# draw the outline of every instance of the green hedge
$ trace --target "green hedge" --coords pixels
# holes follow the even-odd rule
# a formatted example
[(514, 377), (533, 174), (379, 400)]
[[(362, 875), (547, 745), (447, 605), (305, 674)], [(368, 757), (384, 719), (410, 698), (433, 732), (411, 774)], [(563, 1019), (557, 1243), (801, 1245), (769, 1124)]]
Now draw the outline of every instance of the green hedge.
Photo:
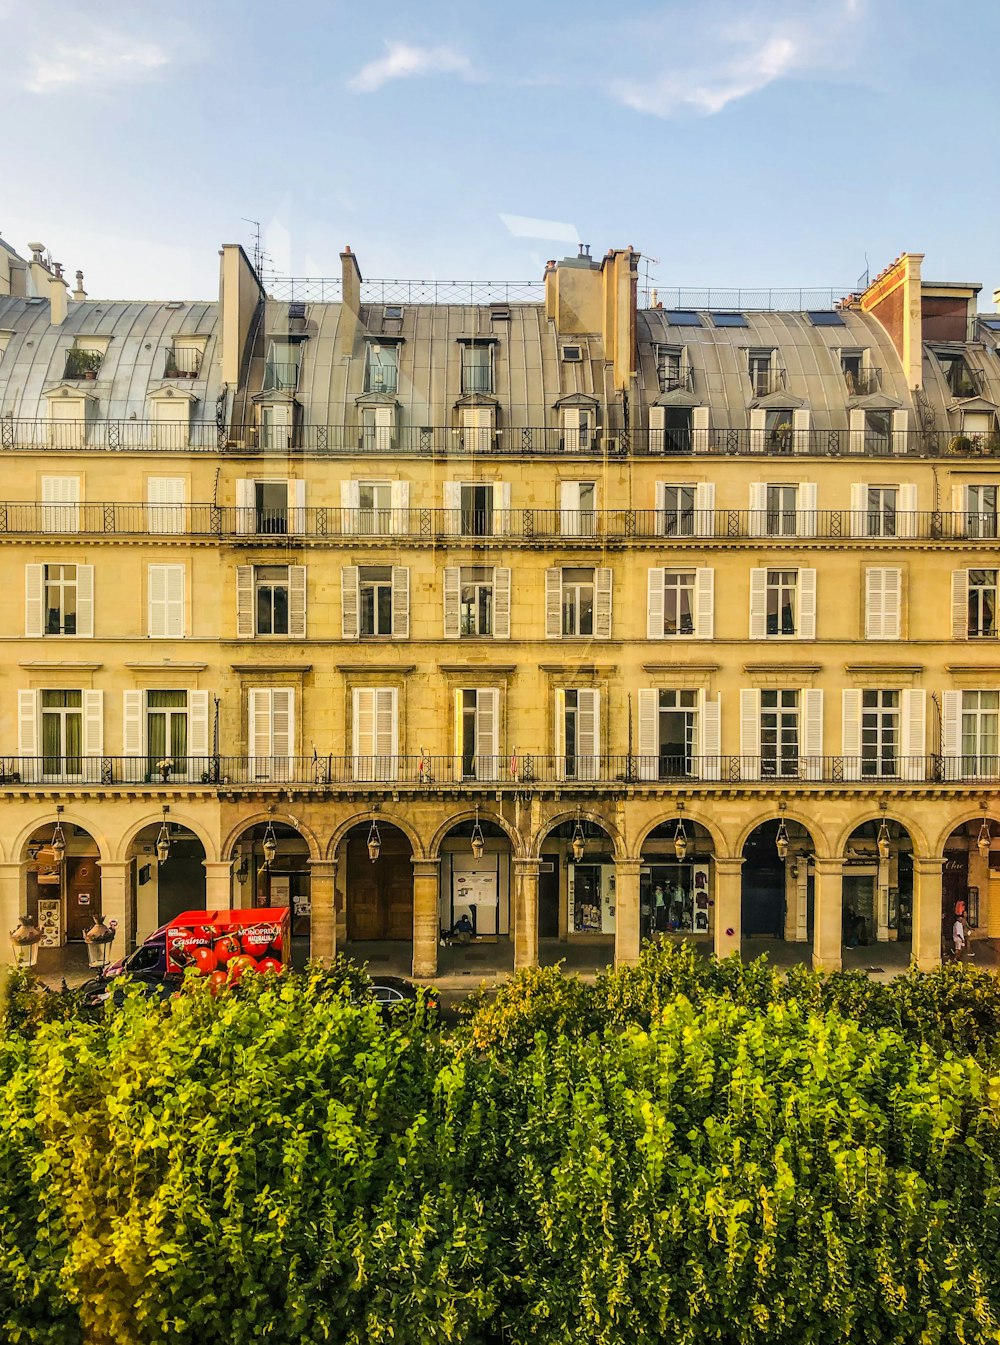
[(11, 1342), (203, 1345), (466, 1342), (470, 1345), (568, 1345), (572, 1342), (761, 1345), (1000, 1341), (1000, 1078), (992, 1065), (995, 981), (962, 968), (876, 987), (855, 977), (775, 979), (765, 966), (704, 963), (684, 952), (648, 952), (639, 968), (609, 974), (592, 988), (552, 970), (518, 978), (452, 1038), (405, 1023), (387, 1031), (375, 1012), (307, 977), (254, 985), (213, 999), (199, 986), (161, 1008), (134, 1001), (97, 1024), (59, 1017), (11, 1032), (0, 1048), (0, 1336)]

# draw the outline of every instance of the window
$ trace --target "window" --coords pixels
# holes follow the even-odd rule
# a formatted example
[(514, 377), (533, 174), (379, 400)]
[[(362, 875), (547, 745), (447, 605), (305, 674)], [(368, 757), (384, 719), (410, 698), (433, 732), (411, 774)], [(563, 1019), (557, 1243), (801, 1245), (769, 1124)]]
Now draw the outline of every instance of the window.
[(762, 777), (794, 777), (798, 775), (799, 755), (799, 692), (794, 690), (761, 690), (760, 695), (760, 745), (761, 773)]
[(298, 342), (270, 340), (265, 365), (263, 391), (287, 391), (295, 390), (298, 383), (302, 344)]
[(864, 635), (867, 640), (898, 640), (901, 635), (901, 589), (902, 571), (895, 567), (867, 567), (865, 574), (865, 624)]
[(670, 326), (679, 327), (702, 327), (701, 319), (697, 312), (684, 310), (665, 311), (666, 319)]
[(789, 408), (766, 408), (764, 415), (764, 435), (766, 450), (778, 452), (789, 452), (792, 446), (794, 423), (793, 411)]
[(864, 350), (853, 350), (841, 349), (840, 354), (840, 362), (849, 396), (865, 396), (878, 392), (880, 388), (880, 370), (867, 364), (868, 352)]
[(600, 692), (592, 689), (569, 689), (556, 691), (555, 753), (560, 775), (566, 779), (596, 779), (600, 774)]
[(266, 450), (283, 452), (293, 448), (295, 421), (295, 406), (286, 401), (272, 404), (264, 404), (258, 407), (260, 447)]
[(58, 564), (44, 566), (45, 588), (45, 635), (76, 635), (78, 603), (77, 566), (72, 564)]
[(306, 638), (306, 570), (304, 566), (262, 565), (263, 566), (237, 566), (237, 638), (252, 638), (256, 636), (278, 636)]
[(891, 414), (886, 411), (866, 410), (864, 414), (864, 446), (866, 452), (881, 454), (888, 452), (891, 446), (892, 424)]
[(341, 486), (341, 502), (342, 510), (341, 527), (343, 532), (365, 535), (388, 535), (408, 530), (409, 482), (394, 480), (367, 479), (358, 481), (342, 481)]
[(365, 393), (396, 394), (398, 379), (398, 345), (394, 343), (382, 343), (369, 341), (366, 346), (366, 356), (364, 389)]
[(150, 638), (182, 639), (185, 634), (185, 566), (181, 564), (150, 564), (148, 568), (148, 598), (147, 633)]
[(593, 411), (585, 407), (564, 407), (562, 413), (562, 437), (561, 448), (568, 452), (589, 452), (594, 445), (594, 434)]
[(146, 524), (148, 532), (155, 534), (178, 534), (184, 532), (184, 507), (186, 496), (186, 483), (184, 478), (168, 477), (148, 477), (146, 485), (147, 511)]
[(503, 498), (510, 498), (504, 489), (488, 483), (464, 483), (452, 482), (445, 485), (446, 524), (448, 532), (457, 532), (465, 535), (490, 536), (503, 528), (503, 519), (496, 519), (495, 511), (504, 509)]
[(391, 531), (392, 485), (391, 481), (359, 481), (358, 486), (358, 531), (367, 534), (387, 534)]
[(295, 741), (295, 692), (293, 688), (264, 688), (248, 689), (248, 762), (250, 778), (254, 780), (290, 780), (294, 775), (293, 757)]
[(807, 316), (814, 327), (832, 327), (845, 325), (842, 315), (834, 310), (822, 310), (820, 311), (808, 311)]
[(43, 777), (50, 778), (69, 776), (83, 776), (83, 694), (79, 691), (40, 691), (42, 769)]
[(560, 532), (563, 537), (593, 537), (596, 532), (596, 482), (561, 482), (560, 487)]
[(970, 485), (965, 488), (966, 532), (969, 537), (992, 539), (997, 538), (997, 485)]
[(199, 347), (175, 342), (165, 351), (164, 377), (168, 379), (181, 378), (197, 378), (200, 374), (203, 352)]
[(961, 693), (961, 754), (963, 758), (963, 774), (981, 776), (991, 776), (998, 774), (998, 753), (1000, 749), (1000, 691), (966, 691)]
[(746, 317), (743, 313), (735, 312), (714, 312), (709, 314), (712, 324), (719, 328), (745, 328), (749, 325)]
[(43, 504), (41, 521), (43, 534), (78, 532), (80, 525), (80, 478), (76, 476), (43, 476), (41, 480), (42, 500)]
[(899, 767), (900, 727), (900, 693), (895, 690), (863, 690), (862, 695), (861, 738), (861, 778), (888, 776), (896, 776)]
[(73, 346), (67, 351), (67, 355), (64, 375), (65, 379), (95, 379), (100, 369), (103, 356), (100, 350), (78, 346)]
[(395, 688), (358, 688), (353, 691), (353, 729), (352, 733), (353, 775), (355, 780), (384, 780), (397, 778), (398, 770), (398, 694)]
[(952, 397), (956, 399), (967, 399), (979, 396), (979, 388), (962, 352), (938, 350), (934, 353)]
[(345, 566), (342, 571), (342, 632), (345, 639), (371, 638), (392, 636), (397, 639), (409, 638), (409, 570), (405, 567), (383, 566)]
[(969, 569), (968, 573), (968, 638), (996, 638), (998, 633), (997, 628), (997, 587), (998, 571), (994, 569)]
[(60, 635), (92, 637), (93, 633), (93, 565), (57, 563), (48, 565), (30, 564), (25, 566), (25, 634), (29, 637)]
[(562, 347), (562, 358), (564, 362), (580, 362), (582, 359), (582, 348), (578, 345), (566, 345)]
[(698, 692), (684, 690), (660, 690), (657, 694), (656, 721), (658, 778), (664, 779), (694, 775), (696, 771), (694, 759), (698, 751)]
[(288, 491), (286, 482), (255, 481), (254, 486), (255, 532), (263, 534), (284, 534), (288, 532)]
[(707, 780), (718, 780), (721, 774), (720, 741), (721, 718), (719, 697), (708, 698), (704, 690), (674, 690), (640, 689), (638, 696), (638, 776), (644, 780), (696, 777)]
[(498, 778), (500, 772), (499, 743), (499, 690), (491, 688), (481, 689), (461, 689), (456, 692), (455, 721), (456, 753), (456, 773), (463, 779), (489, 780)]
[(383, 311), (383, 316), (384, 320), (401, 320), (403, 317), (403, 307), (400, 305), (385, 305)]
[(754, 397), (763, 397), (784, 387), (783, 371), (776, 366), (773, 349), (750, 349), (748, 353), (748, 371)]
[(692, 450), (693, 408), (667, 406), (659, 409), (662, 413), (660, 443), (653, 439), (653, 444), (657, 451), (668, 453), (686, 453)]
[(462, 346), (462, 393), (491, 393), (493, 389), (493, 370), (492, 343), (482, 343), (464, 342)]
[(304, 504), (305, 481), (300, 480), (255, 480), (237, 480), (237, 532), (262, 535), (283, 535), (305, 531)]
[(495, 409), (491, 406), (461, 407), (461, 437), (459, 446), (470, 452), (489, 452), (493, 446), (495, 426)]
[(181, 690), (151, 690), (146, 692), (146, 721), (147, 769), (150, 779), (162, 779), (164, 772), (163, 762), (170, 762), (168, 777), (175, 780), (188, 775), (188, 692)]
[(444, 638), (484, 637), (508, 638), (510, 631), (510, 569), (505, 567), (446, 567), (444, 573)]
[(688, 389), (690, 385), (689, 372), (684, 359), (685, 352), (683, 346), (657, 345), (656, 350), (656, 365), (660, 392), (665, 393), (678, 388)]
[(797, 487), (793, 485), (777, 485), (767, 484), (766, 489), (766, 535), (777, 537), (794, 537), (797, 532)]
[(563, 636), (589, 636), (594, 634), (594, 610), (595, 590), (593, 569), (577, 568), (567, 568), (562, 571), (562, 625), (561, 632)]
[(711, 638), (713, 633), (714, 571), (709, 568), (674, 570), (655, 567), (648, 571), (648, 619), (647, 638), (652, 639), (679, 637)]
[(658, 490), (660, 501), (658, 506), (659, 520), (659, 533), (664, 536), (686, 537), (695, 535), (695, 521), (696, 487), (692, 485), (676, 485), (668, 483), (660, 483)]
[(816, 570), (802, 567), (797, 569), (752, 569), (750, 576), (750, 639), (797, 636), (803, 639), (815, 639), (816, 587)]
[(897, 533), (897, 512), (898, 488), (891, 486), (869, 486), (867, 490), (867, 518), (865, 535), (871, 537), (895, 537)]
[(609, 639), (611, 635), (612, 572), (610, 568), (569, 567), (549, 569), (546, 573), (546, 638), (592, 637), (599, 639)]

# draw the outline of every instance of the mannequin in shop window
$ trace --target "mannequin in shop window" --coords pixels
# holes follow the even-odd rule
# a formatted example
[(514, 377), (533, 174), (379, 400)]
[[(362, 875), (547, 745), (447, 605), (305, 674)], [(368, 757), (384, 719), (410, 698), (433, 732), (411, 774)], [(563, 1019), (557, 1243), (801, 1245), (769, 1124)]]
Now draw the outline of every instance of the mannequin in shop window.
[(662, 886), (658, 883), (654, 890), (654, 928), (658, 933), (664, 931), (666, 903)]

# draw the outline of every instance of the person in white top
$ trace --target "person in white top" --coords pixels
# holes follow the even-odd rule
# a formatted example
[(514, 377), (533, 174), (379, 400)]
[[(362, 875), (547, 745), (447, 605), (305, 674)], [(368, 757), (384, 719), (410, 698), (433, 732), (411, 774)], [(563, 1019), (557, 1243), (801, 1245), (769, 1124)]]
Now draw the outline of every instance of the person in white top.
[(952, 932), (952, 939), (955, 956), (957, 961), (963, 961), (966, 947), (966, 932), (964, 922), (962, 916), (957, 913), (955, 919)]

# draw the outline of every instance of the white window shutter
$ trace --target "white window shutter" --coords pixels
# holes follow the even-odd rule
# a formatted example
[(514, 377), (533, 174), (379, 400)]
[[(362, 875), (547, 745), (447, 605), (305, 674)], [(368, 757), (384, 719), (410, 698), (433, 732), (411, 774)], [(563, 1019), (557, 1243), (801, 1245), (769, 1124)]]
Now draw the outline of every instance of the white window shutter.
[(759, 688), (743, 688), (740, 692), (740, 742), (741, 764), (740, 775), (742, 780), (756, 780), (760, 778), (760, 708), (761, 700)]
[(85, 775), (90, 782), (100, 781), (101, 759), (103, 752), (103, 691), (88, 689), (82, 692), (82, 754), (87, 760), (84, 767)]
[(236, 530), (237, 534), (250, 534), (256, 531), (255, 482), (251, 479), (237, 479), (236, 484), (236, 501), (237, 509)]
[(901, 774), (906, 781), (921, 781), (925, 779), (926, 731), (926, 691), (922, 689), (907, 689), (902, 691), (900, 716), (901, 726), (900, 740)]
[(196, 779), (208, 770), (208, 759), (211, 755), (209, 693), (203, 690), (193, 690), (188, 692), (188, 757), (197, 759), (191, 769)]
[(253, 566), (236, 566), (237, 638), (253, 638), (255, 631)]
[(555, 759), (555, 774), (558, 779), (565, 779), (565, 735), (566, 691), (557, 687), (554, 694), (553, 755)]
[(186, 497), (186, 482), (184, 478), (164, 477), (148, 477), (147, 482), (147, 531), (152, 534), (176, 534), (184, 532), (184, 505)]
[(45, 627), (44, 598), (45, 583), (44, 576), (44, 564), (26, 564), (25, 569), (25, 638), (41, 637), (44, 633)]
[(135, 758), (142, 757), (145, 753), (145, 696), (142, 690), (126, 690), (123, 694), (123, 756)]
[(856, 407), (849, 410), (849, 452), (856, 454), (863, 455), (865, 448), (866, 419), (865, 410)]
[(151, 638), (167, 638), (166, 566), (153, 564), (148, 566), (147, 578), (148, 594), (147, 635)]
[(894, 453), (905, 454), (907, 450), (908, 431), (908, 410), (904, 408), (892, 411), (892, 449)]
[(692, 451), (697, 452), (705, 452), (709, 451), (710, 408), (706, 406), (698, 406), (692, 408), (691, 422), (692, 426)]
[(597, 639), (610, 640), (612, 631), (612, 595), (613, 573), (611, 567), (597, 567), (595, 571), (594, 637)]
[(889, 640), (899, 640), (901, 635), (902, 570), (897, 567), (888, 567), (884, 569), (883, 590), (883, 638)]
[(477, 690), (476, 717), (476, 779), (481, 780), (498, 779), (499, 729), (499, 690), (491, 688)]
[(301, 535), (305, 533), (306, 527), (305, 493), (306, 485), (305, 480), (293, 479), (288, 481), (288, 530), (290, 534)]
[(580, 507), (580, 483), (573, 481), (561, 481), (559, 487), (560, 533), (564, 536), (575, 536), (580, 534), (581, 530)]
[(578, 779), (597, 779), (600, 775), (600, 691), (593, 689), (578, 689), (577, 694), (577, 763)]
[(409, 506), (409, 482), (405, 480), (392, 480), (390, 488), (390, 500), (392, 513), (390, 523), (390, 531), (397, 535), (404, 535), (410, 531), (408, 514)]
[(581, 417), (579, 408), (571, 407), (564, 407), (562, 413), (563, 430), (562, 445), (565, 451), (575, 452), (580, 450), (581, 446), (580, 439), (580, 429)]
[(751, 568), (750, 573), (750, 612), (749, 635), (751, 640), (757, 641), (766, 639), (767, 635), (767, 570), (763, 568)]
[(918, 517), (917, 512), (918, 499), (916, 483), (904, 483), (899, 486), (898, 503), (898, 536), (910, 538), (917, 536)]
[(950, 781), (960, 779), (964, 773), (961, 755), (962, 739), (961, 729), (962, 713), (962, 692), (949, 690), (942, 693), (941, 751), (944, 779)]
[(463, 707), (464, 689), (456, 689), (454, 693), (453, 730), (453, 749), (454, 755), (453, 774), (454, 780), (461, 780), (463, 776), (463, 742), (464, 720)]
[(800, 639), (811, 640), (816, 639), (816, 615), (817, 597), (816, 568), (807, 567), (798, 569), (799, 628), (797, 633)]
[(496, 482), (493, 487), (493, 536), (499, 536), (507, 534), (510, 530), (511, 486), (509, 482)]
[(865, 483), (851, 483), (851, 506), (850, 537), (864, 537), (867, 532), (867, 487)]
[(444, 508), (446, 513), (444, 531), (448, 533), (457, 534), (461, 532), (461, 507), (462, 483), (458, 481), (448, 481), (443, 484)]
[(355, 566), (343, 566), (342, 571), (342, 635), (344, 639), (359, 639), (359, 568)]
[(391, 609), (392, 635), (398, 639), (408, 639), (410, 623), (410, 588), (408, 567), (392, 566), (392, 590)]
[(817, 484), (813, 482), (800, 482), (797, 487), (796, 533), (801, 537), (815, 537), (817, 532)]
[(459, 639), (461, 631), (461, 571), (459, 566), (448, 566), (444, 568), (443, 589), (444, 615), (444, 639)]
[(546, 572), (546, 639), (557, 639), (561, 637), (562, 606), (562, 570), (558, 568), (548, 568)]
[(342, 480), (340, 484), (341, 512), (341, 532), (353, 534), (358, 532), (359, 528), (360, 498), (360, 482), (353, 480)]
[(866, 571), (866, 605), (865, 638), (870, 640), (899, 639), (901, 624), (901, 570), (893, 567), (868, 567)]
[(353, 694), (352, 740), (353, 768), (353, 776), (355, 780), (375, 779), (375, 752), (376, 690), (372, 688), (355, 688)]
[(248, 755), (250, 759), (250, 774), (253, 779), (268, 779), (272, 743), (271, 726), (271, 701), (269, 688), (249, 688), (248, 693)]
[(667, 482), (657, 481), (654, 486), (654, 526), (653, 531), (656, 536), (664, 536), (666, 529), (665, 506), (665, 494)]
[(810, 412), (808, 408), (801, 408), (792, 410), (792, 436), (793, 452), (800, 453), (808, 453), (810, 449)]
[(717, 694), (714, 698), (709, 697), (703, 688), (698, 691), (698, 748), (700, 759), (700, 777), (707, 781), (717, 781), (721, 779), (721, 695)]
[(640, 780), (657, 780), (659, 771), (658, 760), (659, 753), (658, 724), (659, 691), (655, 689), (642, 688), (638, 693), (638, 772)]
[(861, 738), (862, 718), (862, 693), (860, 689), (849, 688), (842, 691), (842, 741), (843, 775), (845, 780), (856, 781), (861, 777), (861, 760), (862, 742)]
[(77, 564), (77, 636), (93, 637), (94, 629), (94, 568), (92, 564)]
[(968, 490), (965, 484), (952, 484), (952, 517), (951, 522), (952, 536), (961, 537), (965, 536), (968, 530)]
[(767, 484), (762, 482), (752, 482), (749, 487), (749, 526), (748, 531), (750, 536), (763, 536), (766, 531), (766, 500)]
[(766, 412), (764, 408), (756, 407), (750, 409), (749, 416), (750, 444), (750, 452), (763, 453), (767, 448), (766, 437)]
[(41, 524), (43, 533), (66, 533), (79, 531), (80, 517), (79, 503), (80, 497), (80, 478), (64, 476), (43, 476), (41, 482), (43, 503)]
[(294, 751), (295, 732), (294, 717), (294, 688), (272, 688), (271, 693), (271, 731), (272, 747), (271, 756), (279, 758), (291, 758)]
[(714, 568), (702, 567), (695, 570), (695, 591), (694, 636), (699, 639), (712, 639), (714, 634)]
[(307, 605), (306, 566), (292, 565), (288, 567), (289, 599), (289, 637), (305, 639), (307, 630)]
[(662, 454), (664, 445), (665, 409), (661, 406), (654, 406), (649, 408), (649, 454)]
[(493, 637), (499, 639), (508, 639), (510, 635), (511, 573), (510, 567), (495, 567), (494, 572), (493, 609)]
[(378, 688), (375, 692), (375, 740), (376, 774), (378, 779), (393, 779), (397, 776), (398, 760), (396, 689), (392, 688)]
[(824, 694), (821, 689), (810, 688), (803, 691), (802, 696), (804, 728), (804, 758), (803, 765), (805, 778), (815, 780), (822, 779), (823, 763), (823, 702)]
[(651, 640), (663, 639), (665, 634), (664, 625), (664, 602), (665, 570), (661, 567), (651, 567), (648, 571), (647, 612), (647, 638)]
[(711, 537), (715, 535), (715, 482), (700, 482), (695, 484), (694, 505), (694, 535), (701, 537)]
[(958, 640), (964, 640), (968, 638), (969, 625), (968, 604), (968, 570), (962, 569), (952, 571), (951, 602), (952, 638)]
[[(18, 756), (35, 759), (39, 754), (38, 741), (39, 716), (38, 711), (38, 693), (34, 690), (18, 690)], [(25, 778), (25, 770), (22, 766), (22, 778)]]

